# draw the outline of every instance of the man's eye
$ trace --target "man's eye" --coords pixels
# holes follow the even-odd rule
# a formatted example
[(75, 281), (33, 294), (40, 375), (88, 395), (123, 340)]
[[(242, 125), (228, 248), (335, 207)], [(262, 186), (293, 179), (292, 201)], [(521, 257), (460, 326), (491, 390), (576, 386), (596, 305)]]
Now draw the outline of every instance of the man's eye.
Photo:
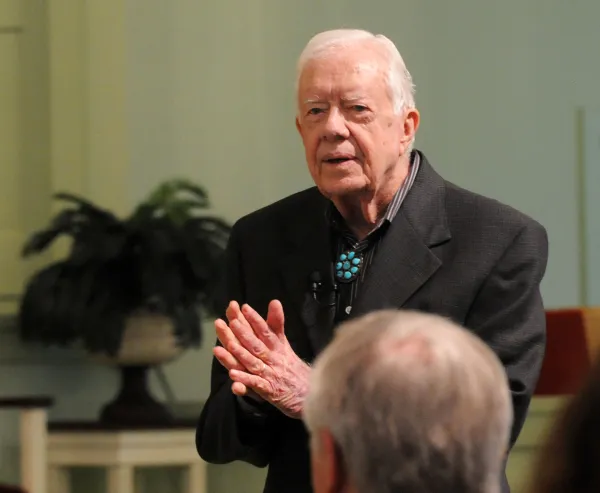
[(353, 105), (353, 109), (358, 112), (362, 112), (367, 110), (367, 107), (363, 105)]
[(308, 112), (309, 115), (315, 115), (319, 114), (323, 112), (323, 109), (321, 108), (310, 108)]

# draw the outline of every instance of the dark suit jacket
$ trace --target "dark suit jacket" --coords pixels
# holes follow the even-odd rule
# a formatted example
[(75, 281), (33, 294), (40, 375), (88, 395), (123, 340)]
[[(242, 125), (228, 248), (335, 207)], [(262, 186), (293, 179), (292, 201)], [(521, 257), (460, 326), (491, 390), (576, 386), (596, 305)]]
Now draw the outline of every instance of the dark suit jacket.
[[(545, 317), (539, 286), (546, 267), (548, 251), (546, 231), (540, 224), (508, 206), (457, 187), (439, 176), (422, 155), (421, 166), (413, 186), (383, 239), (352, 312), (352, 318), (377, 309), (397, 307), (435, 313), (448, 317), (470, 329), (488, 343), (505, 365), (511, 387), (515, 416), (511, 439), (511, 446), (520, 432), (541, 367), (545, 344)], [(328, 202), (314, 187), (291, 196), (240, 219), (234, 226), (229, 245), (224, 304), (231, 300), (248, 303), (264, 315), (270, 299), (281, 299), (285, 312), (287, 337), (300, 358), (311, 361), (331, 339), (333, 332), (333, 310), (315, 303), (309, 290), (309, 278), (312, 272), (330, 272), (330, 237), (325, 212)], [(226, 372), (217, 361), (213, 361), (210, 395), (202, 412), (197, 431), (197, 450), (206, 462), (220, 464), (241, 460), (262, 467), (269, 465), (265, 493), (311, 493), (307, 434), (301, 421), (288, 418), (273, 408), (266, 417), (250, 416), (239, 408)], [(504, 477), (504, 492), (509, 489)]]

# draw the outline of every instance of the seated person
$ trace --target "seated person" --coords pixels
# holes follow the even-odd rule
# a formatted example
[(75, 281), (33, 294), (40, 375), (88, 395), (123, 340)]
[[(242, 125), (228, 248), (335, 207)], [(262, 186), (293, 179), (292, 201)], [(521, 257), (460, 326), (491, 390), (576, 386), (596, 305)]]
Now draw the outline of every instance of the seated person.
[(503, 366), (490, 348), (472, 333), (439, 316), (409, 311), (384, 310), (341, 324), (332, 343), (317, 357), (311, 373), (309, 392), (304, 408), (304, 420), (310, 434), (312, 477), (314, 493), (496, 493), (500, 491), (512, 420), (512, 409), (508, 382)]
[(600, 417), (600, 360), (596, 361), (582, 388), (568, 403), (551, 430), (537, 462), (531, 481), (530, 493), (585, 493), (600, 492)]

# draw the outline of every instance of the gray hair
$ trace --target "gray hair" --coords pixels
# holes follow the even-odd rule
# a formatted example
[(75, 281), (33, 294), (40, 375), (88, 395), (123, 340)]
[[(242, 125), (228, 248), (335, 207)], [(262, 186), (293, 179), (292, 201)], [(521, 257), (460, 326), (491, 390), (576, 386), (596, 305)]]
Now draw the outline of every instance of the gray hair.
[(350, 47), (357, 44), (372, 43), (377, 47), (381, 49), (383, 54), (387, 56), (389, 67), (387, 74), (387, 82), (394, 111), (398, 114), (407, 109), (415, 108), (415, 89), (411, 75), (406, 66), (402, 57), (393, 42), (383, 35), (379, 34), (374, 34), (364, 30), (352, 29), (337, 29), (320, 33), (311, 38), (302, 52), (297, 63), (296, 88), (298, 94), (300, 77), (308, 61), (329, 55), (337, 49)]
[(496, 493), (499, 488), (505, 454), (508, 450), (512, 413), (510, 394), (505, 371), (499, 360), (487, 345), (476, 336), (448, 320), (439, 316), (409, 311), (384, 310), (341, 324), (333, 341), (316, 359), (311, 376), (310, 391), (304, 405), (304, 421), (311, 435), (311, 448), (318, 450), (318, 429), (328, 430), (336, 442), (357, 491), (363, 493), (427, 492)]

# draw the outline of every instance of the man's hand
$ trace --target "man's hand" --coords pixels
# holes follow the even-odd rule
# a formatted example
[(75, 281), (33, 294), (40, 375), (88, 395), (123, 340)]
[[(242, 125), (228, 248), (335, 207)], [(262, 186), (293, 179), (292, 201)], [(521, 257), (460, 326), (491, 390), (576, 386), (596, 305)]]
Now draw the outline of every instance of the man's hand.
[(213, 349), (214, 355), (229, 372), (229, 376), (233, 380), (232, 391), (238, 395), (245, 395), (266, 400), (288, 416), (300, 419), (302, 412), (303, 403), (307, 392), (310, 367), (297, 356), (291, 347), (284, 333), (284, 318), (283, 307), (279, 301), (274, 300), (270, 303), (266, 320), (247, 304), (240, 308), (236, 302), (231, 302), (226, 313), (229, 324), (219, 318), (215, 323), (217, 335), (223, 347), (218, 346)]

